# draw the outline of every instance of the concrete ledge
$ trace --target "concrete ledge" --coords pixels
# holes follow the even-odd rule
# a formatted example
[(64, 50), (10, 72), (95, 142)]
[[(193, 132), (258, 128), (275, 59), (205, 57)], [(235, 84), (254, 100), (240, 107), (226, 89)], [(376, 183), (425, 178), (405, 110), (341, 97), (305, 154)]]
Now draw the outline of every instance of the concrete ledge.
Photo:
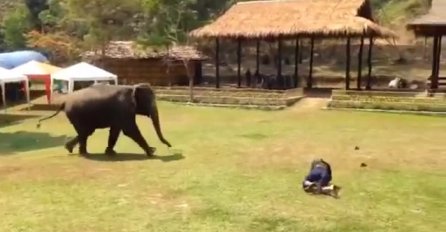
[(265, 105), (261, 106), (257, 105), (246, 105), (226, 104), (217, 104), (201, 103), (181, 102), (174, 102), (174, 104), (185, 105), (192, 106), (197, 107), (195, 106), (202, 107), (206, 107), (227, 108), (238, 109), (253, 110), (272, 111), (276, 111), (285, 109), (288, 107), (285, 105)]
[(321, 108), (324, 110), (339, 111), (350, 111), (365, 112), (382, 113), (401, 114), (419, 115), (430, 116), (437, 116), (446, 117), (446, 112), (442, 112), (422, 111), (415, 111), (395, 110), (390, 110), (372, 109), (368, 109), (348, 108), (338, 108), (326, 107)]

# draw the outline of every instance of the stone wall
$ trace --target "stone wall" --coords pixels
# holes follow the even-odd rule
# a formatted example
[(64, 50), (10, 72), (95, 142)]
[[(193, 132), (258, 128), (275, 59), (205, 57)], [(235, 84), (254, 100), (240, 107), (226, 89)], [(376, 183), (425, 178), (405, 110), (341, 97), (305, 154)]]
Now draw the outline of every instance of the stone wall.
[[(302, 89), (280, 90), (245, 89), (229, 88), (225, 88), (219, 89), (203, 87), (195, 87), (193, 91), (194, 94), (193, 103), (198, 105), (243, 108), (252, 108), (266, 110), (276, 110), (283, 109), (292, 105), (303, 97)], [(174, 87), (170, 88), (162, 87), (155, 87), (156, 95), (159, 100), (175, 102), (190, 103), (190, 93), (188, 87)]]
[(438, 94), (428, 95), (424, 92), (401, 92), (397, 91), (393, 92), (389, 91), (388, 92), (380, 91), (356, 91), (352, 90), (348, 91), (342, 90), (334, 90), (332, 94), (332, 98), (328, 105), (329, 108), (345, 108), (368, 109), (388, 110), (409, 111), (421, 111), (442, 112), (446, 112), (446, 98), (444, 94)]

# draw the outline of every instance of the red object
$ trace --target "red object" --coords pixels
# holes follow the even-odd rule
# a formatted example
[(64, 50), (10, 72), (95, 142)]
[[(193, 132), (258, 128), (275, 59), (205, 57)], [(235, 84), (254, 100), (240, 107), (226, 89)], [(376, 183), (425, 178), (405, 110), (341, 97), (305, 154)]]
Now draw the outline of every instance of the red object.
[(45, 86), (45, 90), (47, 98), (48, 104), (51, 104), (52, 87), (51, 86), (51, 74), (61, 69), (61, 68), (45, 63), (38, 62), (34, 60), (19, 66), (12, 70), (27, 76), (29, 81), (31, 82), (36, 80), (42, 82), (44, 82)]
[(51, 92), (52, 94), (51, 85), (51, 75), (27, 75), (30, 82), (31, 81), (43, 81), (45, 85), (45, 91), (47, 98), (48, 105), (49, 104), (51, 104)]

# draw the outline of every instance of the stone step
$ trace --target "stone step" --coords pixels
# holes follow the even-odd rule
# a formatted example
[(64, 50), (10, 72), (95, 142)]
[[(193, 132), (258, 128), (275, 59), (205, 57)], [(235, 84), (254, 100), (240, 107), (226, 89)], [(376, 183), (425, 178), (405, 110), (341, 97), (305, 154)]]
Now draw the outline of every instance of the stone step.
[[(254, 88), (231, 88), (225, 87), (221, 88), (205, 87), (193, 87), (194, 91), (202, 91), (223, 92), (241, 92), (262, 93), (278, 93), (280, 94), (285, 93), (291, 91), (295, 91), (293, 90), (270, 90)], [(166, 91), (170, 90), (177, 91), (189, 91), (189, 87), (179, 86), (165, 87), (167, 86), (157, 86), (152, 88), (156, 90), (154, 91)]]
[(376, 102), (389, 102), (420, 103), (446, 103), (446, 99), (429, 97), (399, 97), (377, 96), (372, 96), (340, 95), (333, 95), (331, 100), (342, 101), (350, 100), (353, 101)]
[[(215, 104), (224, 104), (247, 105), (291, 105), (298, 101), (300, 97), (276, 98), (264, 98), (242, 97), (237, 97), (217, 96), (219, 97), (213, 96), (194, 95), (194, 100), (195, 102)], [(189, 102), (190, 100), (189, 95), (170, 95), (158, 94), (157, 99), (161, 100), (179, 102)]]
[(244, 105), (224, 104), (220, 104), (200, 103), (192, 103), (180, 102), (177, 104), (181, 104), (195, 106), (211, 107), (226, 108), (246, 109), (256, 110), (260, 110), (271, 111), (282, 110), (288, 107), (285, 105)]
[[(199, 94), (213, 96), (239, 96), (244, 97), (242, 96), (249, 97), (280, 97), (288, 94), (284, 93), (268, 92), (255, 92), (249, 91), (245, 92), (241, 91), (211, 91), (197, 90), (193, 89), (194, 94)], [(186, 90), (182, 89), (176, 90), (163, 89), (161, 90), (155, 90), (157, 95), (160, 94), (165, 94), (184, 95), (189, 95), (190, 90), (186, 89)]]
[(347, 108), (370, 109), (393, 110), (418, 111), (442, 112), (446, 112), (446, 101), (442, 104), (436, 103), (425, 103), (403, 102), (375, 102), (371, 101), (367, 102), (366, 101), (338, 100), (331, 100), (328, 104), (327, 108)]

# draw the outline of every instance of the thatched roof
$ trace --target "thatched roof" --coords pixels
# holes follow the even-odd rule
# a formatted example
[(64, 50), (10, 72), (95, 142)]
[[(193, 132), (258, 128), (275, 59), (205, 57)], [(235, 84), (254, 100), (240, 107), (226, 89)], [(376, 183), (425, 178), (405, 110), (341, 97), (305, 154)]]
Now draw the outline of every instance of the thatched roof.
[(415, 31), (416, 34), (423, 35), (427, 36), (437, 34), (446, 34), (446, 0), (432, 0), (430, 9), (428, 13), (417, 18), (411, 22), (407, 24), (407, 28)]
[(294, 37), (298, 36), (305, 37), (344, 37), (349, 36), (354, 37), (358, 37), (364, 34), (379, 37), (397, 37), (393, 32), (373, 22), (370, 4), (368, 0), (270, 0), (268, 1), (260, 1), (238, 2), (212, 23), (195, 30), (190, 33), (191, 37), (212, 38), (245, 38), (250, 39), (261, 38)]
[[(173, 46), (167, 52), (167, 49), (162, 49), (144, 48), (136, 43), (132, 41), (112, 41), (106, 46), (105, 53), (105, 58), (120, 59), (150, 59), (163, 58), (167, 56), (172, 59), (183, 60), (183, 59), (192, 60), (202, 60), (206, 59), (205, 55), (204, 55), (198, 50), (191, 46)], [(93, 51), (87, 51), (82, 55), (84, 59), (92, 59), (101, 57), (101, 50), (95, 50)]]

